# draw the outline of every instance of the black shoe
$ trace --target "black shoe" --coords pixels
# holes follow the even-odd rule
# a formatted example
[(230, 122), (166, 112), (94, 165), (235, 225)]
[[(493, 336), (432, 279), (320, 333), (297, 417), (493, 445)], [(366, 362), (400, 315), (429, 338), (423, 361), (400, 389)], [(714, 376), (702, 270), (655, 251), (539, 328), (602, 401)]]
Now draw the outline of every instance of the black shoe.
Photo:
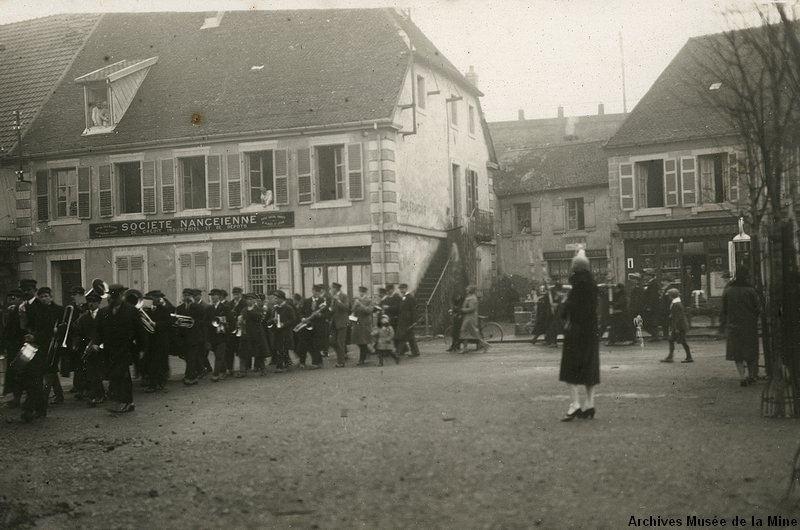
[(51, 400), (49, 402), (50, 405), (56, 405), (63, 404), (64, 402), (64, 397), (62, 396), (60, 397), (55, 397)]
[(742, 379), (740, 382), (740, 386), (743, 387), (747, 387), (749, 383), (748, 379)]
[(673, 363), (674, 361), (672, 357), (667, 357), (667, 358), (660, 360), (660, 362), (665, 363)]
[(694, 362), (692, 358), (690, 357), (681, 361), (681, 363), (692, 363)]
[(133, 412), (135, 409), (135, 405), (132, 403), (123, 403), (116, 407), (112, 407), (108, 408), (109, 412), (116, 413), (122, 413)]
[(28, 411), (22, 413), (20, 418), (23, 423), (28, 423), (32, 422), (34, 418), (34, 414)]
[(593, 407), (588, 409), (579, 411), (578, 418), (583, 419), (593, 419), (595, 415), (595, 408)]
[(144, 393), (153, 393), (157, 391), (158, 390), (157, 388), (153, 386), (148, 386), (150, 387), (145, 388)]
[(20, 400), (16, 399), (13, 399), (13, 400), (6, 402), (5, 405), (6, 408), (19, 408), (20, 406)]
[(569, 412), (569, 410), (565, 417), (560, 420), (563, 422), (568, 422), (573, 420), (577, 417), (580, 417), (581, 410), (579, 407), (574, 410), (575, 411)]

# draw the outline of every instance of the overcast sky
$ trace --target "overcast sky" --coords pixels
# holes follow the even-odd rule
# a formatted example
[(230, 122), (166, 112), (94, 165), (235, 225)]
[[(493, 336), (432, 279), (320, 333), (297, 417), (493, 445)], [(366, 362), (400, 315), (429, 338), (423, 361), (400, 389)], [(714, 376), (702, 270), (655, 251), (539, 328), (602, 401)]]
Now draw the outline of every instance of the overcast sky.
[(466, 71), (471, 64), (478, 74), (480, 88), (486, 94), (482, 104), (490, 121), (517, 119), (517, 109), (524, 109), (527, 118), (555, 116), (558, 105), (563, 105), (567, 115), (594, 114), (602, 101), (607, 113), (623, 111), (621, 36), (623, 42), (628, 108), (629, 112), (689, 37), (725, 30), (731, 23), (730, 10), (747, 10), (748, 0), (403, 0), (396, 1), (342, 0), (195, 0), (191, 2), (171, 0), (0, 0), (0, 24), (62, 12), (115, 11), (152, 11), (315, 8), (392, 6), (410, 8), (412, 19), (458, 68)]

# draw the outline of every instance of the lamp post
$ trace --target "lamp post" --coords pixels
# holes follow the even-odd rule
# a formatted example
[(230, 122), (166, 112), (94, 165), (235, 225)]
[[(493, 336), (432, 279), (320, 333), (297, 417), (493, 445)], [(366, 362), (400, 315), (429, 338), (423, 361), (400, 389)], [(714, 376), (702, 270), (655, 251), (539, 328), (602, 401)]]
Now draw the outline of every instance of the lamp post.
[(744, 218), (740, 217), (738, 222), (739, 226), (739, 233), (732, 239), (734, 259), (731, 265), (731, 270), (732, 276), (736, 277), (736, 269), (743, 266), (749, 267), (751, 256), (751, 237), (744, 232)]

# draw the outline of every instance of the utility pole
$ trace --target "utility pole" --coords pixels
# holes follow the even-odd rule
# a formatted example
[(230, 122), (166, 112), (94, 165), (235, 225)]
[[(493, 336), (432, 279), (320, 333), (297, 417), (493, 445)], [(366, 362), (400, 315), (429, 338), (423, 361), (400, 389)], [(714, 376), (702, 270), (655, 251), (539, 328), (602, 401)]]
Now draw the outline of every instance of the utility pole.
[(625, 71), (625, 65), (624, 52), (622, 32), (618, 31), (621, 57), (622, 88), (623, 96), (623, 112), (627, 114), (626, 88)]

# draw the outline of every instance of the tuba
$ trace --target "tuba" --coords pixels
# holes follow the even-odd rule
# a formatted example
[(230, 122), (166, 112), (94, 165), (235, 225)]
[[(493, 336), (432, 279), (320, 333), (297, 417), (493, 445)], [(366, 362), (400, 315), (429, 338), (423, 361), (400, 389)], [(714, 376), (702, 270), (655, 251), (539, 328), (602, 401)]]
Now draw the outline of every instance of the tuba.
[(211, 324), (216, 330), (216, 334), (225, 334), (227, 331), (227, 318), (224, 316), (219, 316), (214, 318)]
[(108, 294), (109, 286), (106, 282), (99, 278), (97, 278), (92, 281), (92, 285), (91, 290), (96, 294), (102, 299), (108, 298)]
[(143, 327), (148, 334), (153, 334), (155, 331), (156, 324), (144, 309), (144, 300), (140, 291), (133, 289), (128, 289), (125, 293), (123, 298), (128, 303), (134, 306), (138, 310), (141, 322)]
[(190, 329), (194, 327), (195, 321), (192, 317), (185, 315), (181, 315), (173, 312), (170, 316), (173, 318), (173, 326), (176, 327)]

